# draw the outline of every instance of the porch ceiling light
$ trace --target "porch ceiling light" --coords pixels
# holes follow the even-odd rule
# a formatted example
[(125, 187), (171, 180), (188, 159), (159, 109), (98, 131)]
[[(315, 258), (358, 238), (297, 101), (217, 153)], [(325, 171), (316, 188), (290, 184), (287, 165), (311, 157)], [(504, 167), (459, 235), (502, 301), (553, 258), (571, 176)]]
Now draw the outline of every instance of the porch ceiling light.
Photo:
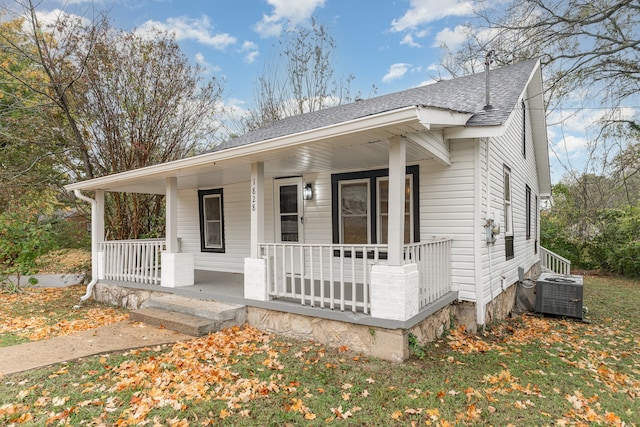
[(312, 183), (307, 183), (304, 188), (303, 190), (303, 194), (304, 200), (312, 200), (313, 198), (313, 187)]

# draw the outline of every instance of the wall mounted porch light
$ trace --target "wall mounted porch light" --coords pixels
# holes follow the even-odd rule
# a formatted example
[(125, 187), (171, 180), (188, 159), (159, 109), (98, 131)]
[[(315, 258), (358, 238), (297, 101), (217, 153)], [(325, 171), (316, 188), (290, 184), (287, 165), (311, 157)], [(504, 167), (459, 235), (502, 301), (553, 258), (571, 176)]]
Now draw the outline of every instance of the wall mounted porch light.
[(303, 191), (303, 196), (304, 200), (312, 200), (313, 198), (313, 187), (312, 183), (307, 183), (304, 188)]

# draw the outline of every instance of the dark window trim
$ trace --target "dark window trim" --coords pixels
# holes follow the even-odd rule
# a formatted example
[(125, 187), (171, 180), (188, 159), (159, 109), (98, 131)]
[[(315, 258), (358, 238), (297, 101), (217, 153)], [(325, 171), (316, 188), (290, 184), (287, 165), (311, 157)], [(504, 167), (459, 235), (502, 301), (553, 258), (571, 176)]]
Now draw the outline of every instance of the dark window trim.
[[(371, 221), (370, 226), (371, 244), (377, 244), (377, 223), (378, 219), (377, 204), (377, 178), (388, 177), (389, 173), (389, 169), (379, 169), (366, 171), (332, 174), (331, 179), (332, 203), (332, 222), (333, 244), (339, 244), (340, 239), (339, 226), (339, 212), (338, 187), (340, 181), (360, 179), (370, 179), (370, 185), (369, 186), (370, 196)], [(420, 242), (419, 191), (419, 165), (406, 166), (406, 174), (411, 175), (413, 192), (413, 198), (412, 202), (413, 208), (413, 242)]]
[(505, 246), (506, 260), (509, 260), (514, 258), (514, 236), (505, 236)]
[(535, 198), (535, 207), (534, 214), (535, 212), (534, 223), (534, 236), (535, 240), (534, 249), (534, 254), (538, 254), (538, 232), (539, 224), (538, 226), (539, 216), (539, 202), (538, 195), (536, 195)]
[(524, 99), (521, 103), (522, 117), (522, 154), (525, 159), (526, 159), (527, 155), (526, 154), (526, 130), (527, 132), (526, 125), (526, 105)]
[[(225, 253), (225, 229), (224, 210), (223, 189), (218, 189), (198, 190), (199, 216), (200, 234), (201, 252), (214, 253)], [(204, 197), (213, 194), (219, 195), (220, 199), (221, 232), (221, 240), (222, 244), (221, 248), (209, 248), (205, 246), (205, 242), (204, 211)]]
[(526, 238), (527, 240), (531, 239), (532, 221), (531, 198), (532, 194), (531, 189), (528, 185), (525, 185), (525, 207), (526, 213), (525, 211), (526, 217)]

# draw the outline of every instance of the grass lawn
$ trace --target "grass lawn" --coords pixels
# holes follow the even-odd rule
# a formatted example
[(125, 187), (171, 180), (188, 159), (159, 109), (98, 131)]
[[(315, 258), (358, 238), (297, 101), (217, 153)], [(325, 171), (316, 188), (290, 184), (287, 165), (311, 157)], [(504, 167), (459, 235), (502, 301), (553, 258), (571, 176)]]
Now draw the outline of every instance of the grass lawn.
[(590, 276), (585, 277), (585, 305), (589, 306), (591, 324), (567, 319), (526, 316), (489, 326), (483, 336), (469, 336), (457, 328), (441, 340), (416, 349), (418, 356), (403, 364), (395, 364), (352, 353), (347, 348), (329, 349), (311, 342), (292, 342), (251, 328), (231, 329), (180, 344), (99, 356), (0, 378), (0, 425), (41, 426), (115, 426), (134, 425), (165, 426), (211, 425), (248, 426), (317, 426), (321, 425), (376, 426), (445, 426), (490, 425), (541, 426), (640, 425), (640, 282), (636, 280)]

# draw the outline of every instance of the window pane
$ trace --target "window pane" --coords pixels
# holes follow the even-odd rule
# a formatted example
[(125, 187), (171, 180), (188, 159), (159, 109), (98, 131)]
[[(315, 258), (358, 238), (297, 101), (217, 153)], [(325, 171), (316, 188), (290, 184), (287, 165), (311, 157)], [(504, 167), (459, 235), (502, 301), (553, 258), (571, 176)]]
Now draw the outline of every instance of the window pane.
[(217, 221), (207, 221), (206, 226), (206, 246), (212, 248), (217, 248), (221, 247), (222, 242), (221, 235), (222, 235), (221, 230), (221, 222)]
[(279, 187), (280, 189), (280, 214), (294, 213), (298, 212), (298, 185), (284, 185)]
[(205, 220), (213, 220), (220, 221), (220, 198), (216, 195), (212, 196), (208, 196), (204, 198), (205, 204)]
[(341, 184), (341, 229), (342, 243), (349, 244), (365, 244), (369, 243), (368, 225), (369, 224), (368, 217), (369, 203), (368, 186), (367, 182), (357, 182), (353, 183), (345, 183)]
[[(378, 179), (379, 197), (379, 216), (378, 220), (380, 225), (379, 230), (378, 242), (382, 244), (388, 244), (388, 201), (389, 185), (388, 178)], [(404, 210), (405, 214), (404, 237), (404, 243), (411, 243), (412, 239), (411, 224), (412, 213), (411, 208), (411, 179), (407, 177), (405, 185), (405, 195)]]
[(368, 244), (368, 234), (367, 230), (368, 226), (367, 216), (350, 216), (348, 217), (343, 217), (342, 228), (343, 244)]
[(505, 201), (510, 201), (511, 199), (510, 180), (510, 174), (506, 172), (505, 171), (504, 178), (504, 195)]
[(281, 215), (280, 219), (281, 233), (281, 242), (298, 242), (298, 215)]

